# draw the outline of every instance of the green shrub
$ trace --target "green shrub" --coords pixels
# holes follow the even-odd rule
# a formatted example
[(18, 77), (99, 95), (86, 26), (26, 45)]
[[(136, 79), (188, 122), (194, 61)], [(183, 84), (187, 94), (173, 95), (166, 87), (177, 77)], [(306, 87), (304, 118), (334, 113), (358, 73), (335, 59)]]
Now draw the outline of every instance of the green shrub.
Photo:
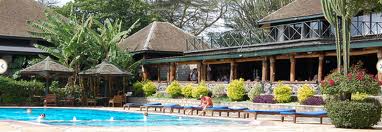
[(201, 96), (207, 96), (209, 91), (208, 92), (208, 88), (205, 82), (203, 80), (197, 87), (192, 90), (192, 97), (195, 98), (199, 98)]
[(154, 94), (153, 93), (152, 97), (159, 98), (167, 98), (168, 96), (169, 95), (164, 92), (158, 92)]
[(312, 89), (309, 85), (305, 84), (299, 88), (297, 94), (299, 95), (297, 95), (299, 103), (302, 103), (303, 102), (310, 97), (314, 96), (314, 92), (313, 87)]
[(248, 93), (248, 97), (250, 98), (250, 101), (252, 101), (258, 96), (260, 96), (263, 90), (263, 88), (261, 84), (259, 83), (258, 83), (251, 89), (250, 90)]
[(241, 79), (237, 80), (233, 80), (233, 81), (229, 83), (227, 90), (227, 96), (231, 99), (229, 100), (236, 101), (240, 101), (244, 100), (244, 96), (246, 95), (245, 88), (245, 86), (244, 79)]
[(291, 101), (292, 89), (289, 85), (285, 85), (281, 83), (279, 83), (274, 90), (275, 98), (275, 100), (279, 103), (289, 103)]
[(180, 84), (176, 81), (174, 81), (166, 88), (166, 92), (170, 97), (174, 98), (178, 97), (182, 95), (182, 88)]
[(221, 85), (217, 85), (212, 88), (212, 95), (213, 97), (217, 97), (217, 98), (226, 96), (225, 87), (226, 86), (219, 84)]
[(362, 101), (366, 99), (367, 97), (368, 99), (368, 94), (364, 93), (362, 93), (356, 92), (358, 93), (353, 93), (351, 97), (351, 100), (356, 101)]
[(355, 129), (364, 128), (370, 128), (375, 125), (380, 121), (381, 115), (381, 105), (379, 101), (375, 99), (369, 98), (362, 101), (330, 101), (326, 103), (325, 108), (327, 109), (329, 118), (331, 119), (333, 124), (337, 127), (342, 128), (357, 128)]
[(187, 98), (191, 98), (192, 96), (193, 87), (192, 84), (188, 84), (182, 88), (182, 95)]
[(140, 97), (144, 96), (143, 85), (143, 83), (138, 81), (134, 83), (133, 86), (133, 96)]
[(30, 104), (32, 100), (32, 96), (37, 95), (44, 95), (44, 84), (40, 82), (34, 80), (32, 81), (25, 81), (23, 80), (19, 81), (9, 78), (0, 76), (0, 95), (1, 103), (6, 104), (10, 104), (25, 105), (28, 103)]
[(151, 81), (147, 81), (144, 85), (143, 83), (143, 87), (144, 95), (147, 97), (153, 95), (155, 92), (156, 94), (156, 91), (157, 89), (155, 84)]

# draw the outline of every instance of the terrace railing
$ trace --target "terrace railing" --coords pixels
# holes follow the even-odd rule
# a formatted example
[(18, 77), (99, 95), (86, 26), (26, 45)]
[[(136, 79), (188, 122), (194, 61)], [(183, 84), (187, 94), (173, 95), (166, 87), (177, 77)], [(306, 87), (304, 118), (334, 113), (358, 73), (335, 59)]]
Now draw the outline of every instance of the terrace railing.
[[(211, 35), (207, 37), (199, 37), (191, 39), (186, 40), (188, 51), (203, 50), (222, 48), (231, 47), (242, 47), (248, 45), (252, 45), (270, 43), (268, 44), (303, 40), (325, 38), (334, 38), (334, 29), (324, 20), (316, 20), (312, 21), (308, 21), (288, 24), (275, 26), (266, 27), (262, 27), (262, 29), (254, 29), (242, 31), (233, 30), (216, 35)], [(351, 34), (354, 39), (361, 39), (373, 37), (382, 37), (382, 22), (353, 21), (351, 28)]]

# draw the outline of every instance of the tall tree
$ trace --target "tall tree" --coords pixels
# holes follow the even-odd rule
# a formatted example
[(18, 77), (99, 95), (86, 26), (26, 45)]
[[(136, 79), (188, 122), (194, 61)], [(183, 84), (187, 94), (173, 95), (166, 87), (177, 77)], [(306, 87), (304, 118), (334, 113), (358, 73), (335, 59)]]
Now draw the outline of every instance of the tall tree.
[(72, 12), (73, 13), (79, 16), (84, 15), (91, 15), (97, 20), (103, 21), (107, 19), (112, 21), (116, 20), (120, 20), (122, 23), (122, 30), (128, 30), (132, 24), (134, 24), (136, 20), (140, 19), (140, 24), (139, 22), (138, 28), (134, 29), (133, 33), (134, 32), (146, 26), (157, 18), (154, 13), (151, 12), (151, 9), (149, 4), (142, 0), (75, 0), (72, 2), (70, 2), (60, 8), (56, 9), (57, 12), (65, 16), (69, 16)]
[(148, 2), (154, 7), (154, 12), (158, 13), (161, 18), (165, 21), (169, 22), (195, 35), (198, 35), (214, 24), (220, 19), (222, 18), (227, 11), (228, 5), (229, 0), (152, 0)]

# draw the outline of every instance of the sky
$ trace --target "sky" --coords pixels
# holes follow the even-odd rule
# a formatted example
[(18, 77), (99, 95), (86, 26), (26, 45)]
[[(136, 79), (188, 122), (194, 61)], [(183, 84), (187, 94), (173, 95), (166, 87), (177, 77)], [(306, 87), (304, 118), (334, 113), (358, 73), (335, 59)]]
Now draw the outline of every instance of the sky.
[(61, 3), (58, 3), (59, 6), (61, 6), (70, 1), (73, 1), (71, 0), (57, 0)]

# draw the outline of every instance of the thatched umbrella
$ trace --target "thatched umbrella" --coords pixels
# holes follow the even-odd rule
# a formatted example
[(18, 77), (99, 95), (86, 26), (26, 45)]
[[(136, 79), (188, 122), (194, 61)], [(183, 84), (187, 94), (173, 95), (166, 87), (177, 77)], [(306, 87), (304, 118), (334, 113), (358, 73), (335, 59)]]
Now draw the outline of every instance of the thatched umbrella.
[(109, 97), (111, 97), (112, 81), (111, 82), (112, 77), (122, 77), (123, 81), (123, 93), (125, 90), (125, 80), (128, 75), (130, 75), (132, 74), (128, 72), (123, 70), (112, 64), (106, 61), (104, 61), (100, 64), (96, 65), (96, 66), (84, 71), (80, 72), (79, 74), (81, 79), (79, 80), (84, 80), (81, 78), (85, 77), (89, 77), (91, 83), (90, 84), (93, 89), (94, 93), (95, 96), (96, 88), (99, 87), (100, 77), (102, 77), (107, 78), (108, 82), (109, 92)]
[(20, 74), (29, 75), (39, 75), (45, 78), (47, 85), (45, 90), (45, 94), (48, 94), (49, 90), (49, 85), (48, 87), (49, 81), (50, 79), (55, 76), (64, 75), (69, 75), (73, 73), (73, 70), (70, 68), (68, 68), (58, 63), (53, 60), (48, 56), (47, 58), (40, 62), (24, 69), (20, 71), (22, 73)]

